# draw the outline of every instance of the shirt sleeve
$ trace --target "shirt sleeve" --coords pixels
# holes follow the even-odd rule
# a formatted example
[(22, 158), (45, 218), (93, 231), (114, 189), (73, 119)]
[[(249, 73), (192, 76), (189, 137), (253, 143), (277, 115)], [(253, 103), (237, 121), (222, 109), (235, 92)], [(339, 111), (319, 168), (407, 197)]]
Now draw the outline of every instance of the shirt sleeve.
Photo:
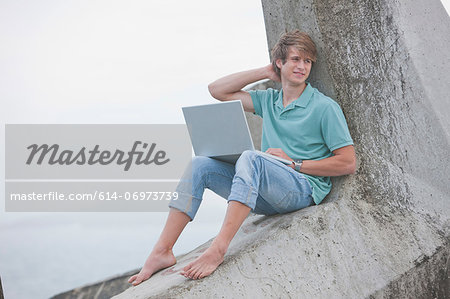
[(264, 103), (267, 96), (267, 91), (265, 90), (250, 90), (249, 92), (251, 96), (255, 112), (255, 114), (261, 117), (263, 117), (263, 109), (262, 104)]
[(332, 103), (325, 110), (321, 120), (321, 132), (327, 146), (331, 152), (342, 147), (349, 145), (353, 145), (353, 141), (350, 134), (347, 123), (345, 119), (344, 115), (341, 109), (337, 103)]

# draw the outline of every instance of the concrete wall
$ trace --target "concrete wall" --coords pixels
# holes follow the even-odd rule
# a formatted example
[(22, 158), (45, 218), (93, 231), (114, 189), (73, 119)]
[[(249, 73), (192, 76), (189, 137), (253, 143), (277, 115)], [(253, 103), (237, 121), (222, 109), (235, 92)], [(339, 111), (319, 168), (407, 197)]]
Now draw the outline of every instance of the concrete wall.
[(3, 290), (2, 291), (1, 277), (0, 279), (0, 299), (4, 299)]
[(449, 155), (450, 113), (449, 104), (450, 68), (450, 20), (439, 0), (425, 2), (384, 0), (368, 1), (264, 1), (263, 5), (269, 46), (271, 49), (281, 33), (296, 28), (309, 32), (319, 47), (319, 60), (311, 75), (311, 83), (336, 99), (341, 105), (347, 118), (359, 157), (358, 174), (352, 178), (358, 192), (353, 192), (353, 196), (372, 202), (384, 202), (390, 205), (401, 206), (418, 205), (434, 216), (438, 216), (446, 200), (450, 190), (448, 175), (450, 163)]

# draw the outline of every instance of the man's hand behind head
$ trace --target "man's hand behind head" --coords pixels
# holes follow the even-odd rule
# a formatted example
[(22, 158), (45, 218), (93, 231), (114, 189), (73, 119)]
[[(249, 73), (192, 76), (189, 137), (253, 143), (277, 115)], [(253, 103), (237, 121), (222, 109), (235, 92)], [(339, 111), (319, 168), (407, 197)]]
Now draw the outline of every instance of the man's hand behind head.
[(265, 69), (267, 74), (266, 77), (271, 80), (277, 82), (281, 82), (281, 80), (280, 76), (276, 73), (274, 69), (273, 64), (270, 64), (265, 67)]

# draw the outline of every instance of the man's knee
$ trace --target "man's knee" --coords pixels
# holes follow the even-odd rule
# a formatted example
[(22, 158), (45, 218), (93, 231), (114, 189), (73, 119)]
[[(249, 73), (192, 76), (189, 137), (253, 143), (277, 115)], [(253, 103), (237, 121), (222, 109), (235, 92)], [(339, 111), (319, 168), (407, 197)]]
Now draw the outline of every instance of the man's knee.
[(255, 151), (251, 150), (245, 150), (241, 155), (238, 160), (239, 161), (253, 161), (257, 158), (259, 154)]
[(262, 155), (259, 152), (251, 150), (247, 150), (242, 153), (237, 162), (236, 165), (239, 168), (243, 167), (247, 168), (251, 168), (260, 167), (263, 160), (264, 160)]
[(203, 178), (205, 174), (208, 170), (211, 158), (206, 157), (202, 156), (196, 156), (192, 158), (192, 159), (189, 170), (190, 174), (194, 180), (195, 181)]
[(196, 181), (208, 179), (210, 176), (210, 174), (223, 172), (223, 166), (224, 168), (223, 162), (207, 157), (201, 156), (197, 156), (192, 158), (191, 169), (192, 178)]
[(196, 172), (205, 168), (206, 167), (213, 167), (213, 165), (215, 161), (211, 158), (203, 156), (196, 156), (192, 158), (191, 166), (193, 172)]

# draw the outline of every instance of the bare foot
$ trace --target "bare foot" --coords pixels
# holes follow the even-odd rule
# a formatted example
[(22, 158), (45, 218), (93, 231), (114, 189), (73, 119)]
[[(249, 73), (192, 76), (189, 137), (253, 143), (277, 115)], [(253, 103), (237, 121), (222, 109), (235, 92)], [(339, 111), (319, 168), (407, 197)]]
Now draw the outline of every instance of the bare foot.
[(156, 272), (162, 269), (166, 268), (175, 264), (176, 262), (175, 256), (173, 254), (172, 250), (153, 250), (149, 257), (147, 259), (143, 267), (139, 273), (132, 276), (132, 277), (127, 281), (135, 286), (148, 279)]
[(182, 275), (188, 278), (195, 279), (200, 279), (205, 277), (209, 275), (214, 272), (217, 267), (223, 262), (226, 251), (217, 246), (213, 243), (202, 255), (192, 262), (182, 269), (181, 275)]

